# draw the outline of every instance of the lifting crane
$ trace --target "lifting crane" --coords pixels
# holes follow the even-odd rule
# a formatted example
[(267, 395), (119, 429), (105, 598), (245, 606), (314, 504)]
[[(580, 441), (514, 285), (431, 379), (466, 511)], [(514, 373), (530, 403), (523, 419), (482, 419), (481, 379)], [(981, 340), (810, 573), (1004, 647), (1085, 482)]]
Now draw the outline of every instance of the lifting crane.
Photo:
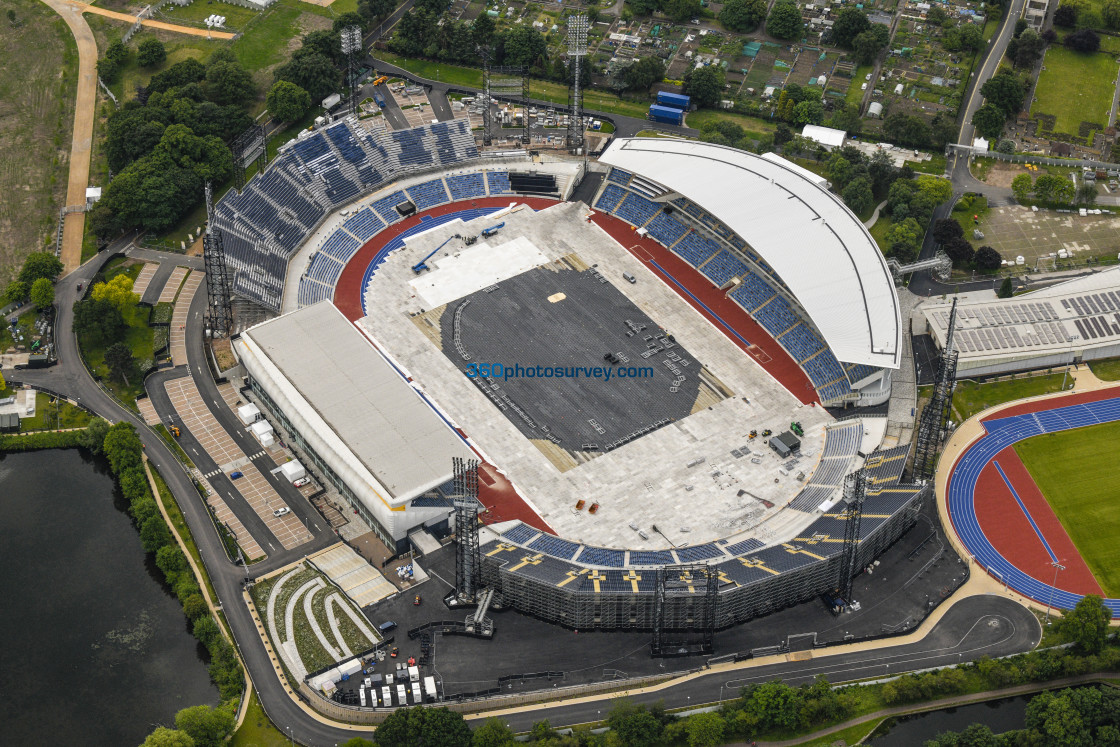
[(424, 271), (430, 269), (426, 264), (426, 262), (444, 247), (448, 243), (454, 239), (461, 238), (460, 234), (454, 234), (443, 241), (440, 245), (411, 268), (414, 273), (419, 274)]

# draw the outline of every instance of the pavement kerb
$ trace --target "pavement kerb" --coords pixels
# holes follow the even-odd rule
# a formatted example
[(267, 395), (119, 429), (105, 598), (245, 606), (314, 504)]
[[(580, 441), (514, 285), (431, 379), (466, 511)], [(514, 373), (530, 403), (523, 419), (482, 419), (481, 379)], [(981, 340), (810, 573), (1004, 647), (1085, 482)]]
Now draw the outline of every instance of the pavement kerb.
[[(970, 581), (960, 588), (966, 588), (975, 580), (987, 580), (986, 586), (994, 586), (995, 590), (987, 593), (996, 593), (1018, 602), (1033, 610), (1041, 610), (1046, 607), (1034, 600), (1015, 593), (988, 573), (987, 569), (977, 564), (957, 533), (949, 514), (947, 502), (947, 488), (949, 475), (963, 453), (987, 432), (981, 421), (1006, 409), (1026, 403), (1062, 398), (1074, 394), (1111, 388), (1120, 388), (1120, 382), (1105, 382), (1099, 379), (1090, 371), (1086, 375), (1081, 369), (1069, 372), (1074, 381), (1074, 389), (1034, 396), (992, 406), (971, 417), (956, 428), (943, 449), (936, 468), (934, 489), (938, 512), (938, 517), (944, 532), (960, 556), (966, 559), (971, 569), (975, 567), (979, 572), (970, 574)], [(1050, 608), (1051, 616), (1061, 616), (1061, 609)], [(1120, 620), (1115, 619), (1110, 623), (1114, 626), (1120, 625)], [(1089, 366), (1081, 364), (1087, 372)]]
[[(176, 530), (173, 524), (160, 496), (149, 465), (149, 461), (145, 453), (142, 458), (149, 485), (158, 508), (193, 572), (200, 588), (200, 591), (216, 621), (220, 621), (219, 610), (210, 596), (206, 584), (202, 582), (203, 576), (194, 559), (186, 546), (185, 542)], [(241, 658), (239, 649), (225, 625), (218, 624), (223, 635), (231, 645), (241, 665), (245, 678), (246, 686), (240, 702), (236, 718), (234, 730), (240, 727), (247, 713), (248, 704), (252, 693), (252, 681), (247, 668)]]

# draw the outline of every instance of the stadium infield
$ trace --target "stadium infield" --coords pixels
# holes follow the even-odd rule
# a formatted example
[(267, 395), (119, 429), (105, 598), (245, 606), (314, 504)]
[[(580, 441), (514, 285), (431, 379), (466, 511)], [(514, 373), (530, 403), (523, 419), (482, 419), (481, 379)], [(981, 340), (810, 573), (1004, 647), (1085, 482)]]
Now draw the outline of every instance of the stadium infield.
[(1120, 440), (1120, 421), (1038, 436), (1017, 443), (1014, 448), (1032, 478), (1107, 596), (1120, 598), (1120, 516), (1115, 466), (1116, 447)]

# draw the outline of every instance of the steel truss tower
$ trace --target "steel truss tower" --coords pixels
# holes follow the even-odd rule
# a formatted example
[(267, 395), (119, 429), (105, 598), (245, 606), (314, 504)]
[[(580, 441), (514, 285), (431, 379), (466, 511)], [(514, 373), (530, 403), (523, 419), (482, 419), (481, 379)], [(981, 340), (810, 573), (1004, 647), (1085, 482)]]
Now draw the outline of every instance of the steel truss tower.
[(258, 167), (258, 173), (262, 172), (267, 164), (267, 153), (265, 131), (261, 124), (253, 124), (234, 141), (231, 149), (235, 157), (234, 174), (235, 186), (240, 194), (245, 184), (245, 172), (251, 163), (256, 162)]
[(948, 417), (955, 383), (958, 355), (954, 340), (956, 316), (956, 299), (954, 299), (950, 315), (945, 344), (943, 348), (931, 399), (923, 410), (918, 429), (912, 479), (916, 482), (932, 478), (938, 450)]
[(654, 622), (651, 645), (651, 655), (655, 657), (712, 653), (716, 622), (716, 612), (719, 578), (717, 570), (705, 564), (693, 564), (658, 568), (654, 604)]
[(481, 567), (478, 525), (478, 460), (466, 460), (456, 457), (453, 461), (453, 504), (455, 512), (456, 552), (456, 595), (460, 603), (473, 603), (481, 587)]
[(523, 115), (523, 132), (521, 136), (522, 143), (531, 143), (530, 133), (529, 100), (529, 80), (527, 67), (490, 67), (488, 53), (482, 52), (486, 65), (484, 72), (484, 88), (486, 100), (484, 111), (484, 142), (487, 146), (492, 143), (491, 124), (491, 104), (497, 99), (505, 100), (521, 107)]
[(840, 576), (837, 588), (840, 596), (846, 604), (851, 604), (853, 579), (856, 573), (863, 503), (866, 493), (864, 473), (862, 469), (846, 476), (843, 491), (847, 506), (844, 512), (845, 532), (842, 562), (840, 568)]
[(356, 25), (343, 27), (340, 34), (342, 51), (347, 57), (347, 71), (346, 75), (349, 93), (348, 112), (353, 115), (357, 113), (358, 68), (360, 55), (363, 45), (361, 28)]
[(569, 88), (569, 115), (567, 131), (567, 148), (574, 153), (584, 147), (584, 135), (581, 82), (581, 70), (587, 51), (588, 17), (581, 14), (568, 17), (568, 51), (572, 81)]
[(210, 182), (205, 183), (205, 198), (207, 217), (206, 232), (203, 241), (208, 300), (207, 325), (212, 338), (223, 338), (229, 335), (233, 326), (231, 299), (231, 284), (225, 258), (221, 231), (214, 229), (212, 194)]

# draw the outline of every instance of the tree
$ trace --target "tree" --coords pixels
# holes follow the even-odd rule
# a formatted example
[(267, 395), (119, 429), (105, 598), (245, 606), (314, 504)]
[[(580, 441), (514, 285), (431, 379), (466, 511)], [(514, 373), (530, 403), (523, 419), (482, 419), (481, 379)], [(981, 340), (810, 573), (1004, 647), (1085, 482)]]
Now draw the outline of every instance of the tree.
[(152, 77), (148, 85), (149, 92), (161, 92), (204, 80), (206, 75), (206, 69), (201, 62), (192, 58), (188, 58), (171, 66), (166, 70)]
[(183, 605), (184, 613), (191, 623), (209, 613), (209, 608), (204, 598), (199, 594), (192, 594), (184, 600)]
[(135, 361), (128, 345), (122, 342), (116, 342), (105, 351), (105, 361), (112, 379), (117, 380), (129, 385), (129, 377), (135, 370)]
[(687, 718), (686, 727), (689, 747), (714, 747), (723, 743), (723, 737), (726, 725), (724, 718), (718, 712), (695, 713)]
[(915, 180), (918, 193), (929, 198), (933, 206), (939, 205), (949, 200), (952, 195), (952, 183), (947, 179), (927, 174), (923, 174)]
[(98, 60), (96, 66), (98, 77), (107, 85), (111, 85), (117, 81), (120, 71), (120, 64), (113, 60), (106, 57)]
[(307, 91), (312, 101), (318, 103), (328, 96), (341, 85), (342, 78), (340, 72), (331, 60), (319, 53), (313, 51), (296, 57), (276, 70), (276, 79), (290, 82)]
[(1033, 29), (1026, 29), (1019, 37), (1014, 48), (1014, 53), (1008, 52), (1009, 57), (1013, 57), (1015, 66), (1019, 68), (1031, 68), (1042, 55), (1045, 45), (1039, 33)]
[(648, 91), (651, 86), (662, 81), (666, 71), (664, 63), (660, 58), (651, 56), (641, 58), (626, 68), (623, 74), (623, 79), (628, 89), (638, 91)]
[(803, 126), (807, 124), (819, 124), (823, 121), (824, 115), (824, 111), (822, 103), (818, 100), (809, 100), (798, 103), (793, 109), (792, 122), (798, 126)]
[(1066, 613), (1060, 624), (1060, 630), (1065, 640), (1075, 643), (1082, 650), (1091, 654), (1098, 653), (1103, 647), (1107, 636), (1111, 613), (1103, 604), (1100, 595), (1086, 595), (1075, 605), (1074, 609)]
[(31, 302), (40, 310), (47, 309), (53, 305), (54, 297), (55, 296), (53, 283), (49, 279), (43, 278), (39, 278), (32, 284), (29, 295)]
[(470, 730), (460, 714), (452, 712), (445, 708), (427, 708), (417, 707), (396, 709), (382, 724), (374, 734), (376, 744), (382, 747), (397, 747), (403, 745), (421, 744), (433, 747), (459, 747), (472, 743)]
[(295, 84), (285, 80), (280, 80), (275, 82), (266, 97), (266, 105), (271, 117), (280, 122), (293, 122), (301, 119), (310, 107), (311, 99), (307, 91)]
[(691, 69), (684, 77), (684, 92), (693, 98), (697, 105), (701, 107), (715, 107), (722, 98), (725, 84), (725, 75), (722, 69), (716, 65)]
[(1021, 79), (1017, 75), (1005, 70), (989, 79), (980, 89), (987, 102), (997, 107), (1006, 118), (1014, 118), (1022, 109), (1026, 93), (1026, 89)]
[(894, 112), (886, 117), (883, 121), (882, 130), (884, 135), (891, 140), (900, 144), (915, 147), (924, 147), (929, 145), (931, 134), (930, 127), (922, 117), (914, 115), (909, 115), (902, 112)]
[(111, 302), (89, 299), (75, 303), (73, 327), (79, 339), (87, 338), (94, 343), (102, 343), (117, 338), (123, 330), (125, 325), (121, 313)]
[(223, 743), (228, 735), (232, 733), (236, 720), (234, 714), (227, 708), (222, 707), (212, 708), (207, 705), (200, 705), (180, 710), (176, 715), (175, 720), (176, 728), (190, 735), (197, 747), (217, 747)]
[(238, 63), (221, 61), (210, 65), (206, 74), (207, 90), (211, 99), (220, 104), (229, 104), (251, 100), (256, 94), (251, 74)]
[(506, 747), (515, 743), (513, 731), (500, 718), (492, 717), (472, 732), (472, 747)]
[(498, 56), (504, 65), (530, 67), (537, 65), (538, 61), (547, 59), (547, 43), (543, 35), (537, 30), (529, 26), (515, 26), (504, 31), (499, 35), (498, 44)]
[(873, 63), (881, 51), (886, 47), (889, 34), (880, 33), (876, 30), (884, 27), (877, 25), (875, 30), (864, 31), (855, 37), (852, 44), (853, 51), (858, 61), (865, 66)]
[(870, 209), (874, 203), (874, 198), (870, 180), (866, 177), (862, 176), (855, 179), (844, 188), (842, 195), (845, 204), (855, 213), (860, 214)]
[(994, 270), (999, 269), (1002, 265), (1002, 258), (998, 251), (990, 246), (982, 246), (977, 249), (973, 262), (979, 270)]
[(95, 283), (90, 292), (90, 298), (95, 301), (104, 301), (109, 303), (121, 313), (122, 317), (135, 307), (139, 300), (138, 295), (132, 292), (133, 280), (127, 274), (119, 274), (107, 282)]
[(654, 747), (660, 743), (663, 730), (661, 722), (642, 706), (633, 705), (628, 700), (620, 699), (612, 708), (608, 715), (607, 724), (617, 737), (620, 743), (629, 747)]
[(30, 288), (37, 279), (44, 278), (52, 280), (60, 274), (63, 268), (61, 261), (52, 253), (44, 252), (32, 252), (25, 259), (18, 276), (18, 280), (24, 283)]
[(1101, 12), (1102, 18), (1106, 25), (1111, 29), (1120, 29), (1120, 0), (1104, 0)]
[(753, 31), (759, 26), (766, 17), (767, 5), (766, 0), (729, 0), (724, 5), (718, 17), (720, 22), (728, 29), (741, 33)]
[(1005, 121), (1005, 115), (997, 106), (989, 102), (977, 109), (972, 118), (971, 122), (981, 136), (990, 140), (999, 137), (1003, 130)]
[(359, 0), (358, 5), (358, 12), (370, 21), (375, 21), (379, 22), (389, 16), (395, 8), (397, 4), (392, 0)]
[(663, 10), (673, 22), (681, 23), (695, 17), (699, 16), (702, 11), (702, 6), (700, 0), (664, 0), (663, 5)]
[(832, 29), (833, 41), (836, 45), (846, 49), (853, 49), (854, 40), (858, 35), (867, 31), (871, 28), (871, 24), (864, 12), (852, 6), (846, 6), (839, 12)]
[(923, 233), (920, 224), (912, 217), (908, 217), (899, 223), (894, 223), (887, 232), (885, 238), (890, 254), (896, 257), (901, 262), (908, 262), (916, 257)]
[(146, 738), (140, 747), (194, 747), (195, 744), (192, 738), (185, 732), (178, 730), (169, 729), (165, 727), (159, 727)]
[(1065, 39), (1065, 46), (1074, 51), (1082, 53), (1093, 53), (1099, 50), (1100, 46), (1100, 36), (1090, 28), (1083, 28), (1069, 34)]
[(955, 267), (961, 267), (971, 262), (975, 256), (975, 252), (970, 242), (962, 237), (955, 237), (944, 244), (942, 248), (952, 261)]
[(138, 64), (144, 67), (154, 67), (162, 64), (166, 59), (167, 54), (164, 45), (160, 40), (150, 36), (139, 44), (137, 58)]
[(829, 178), (833, 185), (840, 189), (846, 187), (853, 177), (854, 170), (851, 163), (844, 156), (839, 153), (834, 153), (827, 163)]
[(776, 38), (790, 40), (800, 38), (803, 30), (803, 24), (799, 8), (794, 0), (776, 0), (767, 20), (766, 33)]
[(1012, 279), (1007, 276), (1002, 283), (997, 293), (997, 298), (1011, 298), (1014, 294), (1014, 288)]
[(954, 239), (963, 237), (963, 230), (959, 222), (951, 218), (945, 218), (937, 220), (932, 230), (932, 236), (939, 244), (944, 244)]
[(17, 303), (27, 299), (30, 291), (28, 284), (19, 280), (15, 280), (8, 285), (3, 295), (3, 301), (6, 303)]
[(1064, 177), (1056, 175), (1044, 174), (1036, 179), (1034, 190), (1037, 197), (1042, 201), (1059, 204), (1072, 204), (1076, 196), (1076, 188), (1072, 181)]
[(1054, 24), (1059, 27), (1072, 28), (1076, 25), (1078, 12), (1075, 5), (1063, 1), (1054, 14)]
[(1032, 177), (1028, 174), (1024, 173), (1017, 176), (1012, 180), (1011, 188), (1016, 199), (1020, 204), (1025, 204), (1033, 190), (1033, 182)]

